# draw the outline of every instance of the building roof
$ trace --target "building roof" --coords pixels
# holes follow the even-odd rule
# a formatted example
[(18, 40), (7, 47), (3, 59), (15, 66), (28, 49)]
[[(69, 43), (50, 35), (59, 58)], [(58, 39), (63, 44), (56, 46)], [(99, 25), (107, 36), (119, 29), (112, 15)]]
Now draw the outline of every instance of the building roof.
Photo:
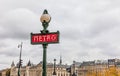
[(95, 65), (95, 61), (88, 61), (81, 63), (80, 67), (81, 66), (90, 66), (91, 64), (91, 66), (94, 65)]
[(32, 65), (30, 60), (29, 59), (27, 66), (31, 66)]
[(15, 66), (14, 61), (12, 61), (11, 67)]

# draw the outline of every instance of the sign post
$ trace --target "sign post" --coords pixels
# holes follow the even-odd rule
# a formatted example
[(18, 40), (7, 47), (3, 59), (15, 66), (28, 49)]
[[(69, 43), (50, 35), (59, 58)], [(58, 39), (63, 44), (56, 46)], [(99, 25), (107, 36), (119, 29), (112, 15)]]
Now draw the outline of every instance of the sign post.
[(42, 72), (42, 76), (47, 76), (46, 71), (46, 56), (47, 48), (48, 44), (59, 43), (59, 31), (55, 32), (51, 32), (51, 34), (47, 29), (47, 28), (51, 19), (51, 18), (48, 13), (47, 10), (44, 10), (43, 14), (40, 19), (42, 23), (43, 29), (41, 32), (42, 33), (34, 33), (36, 34), (32, 33), (31, 34), (31, 44), (33, 45), (42, 44), (43, 48), (43, 57), (42, 70), (43, 68)]

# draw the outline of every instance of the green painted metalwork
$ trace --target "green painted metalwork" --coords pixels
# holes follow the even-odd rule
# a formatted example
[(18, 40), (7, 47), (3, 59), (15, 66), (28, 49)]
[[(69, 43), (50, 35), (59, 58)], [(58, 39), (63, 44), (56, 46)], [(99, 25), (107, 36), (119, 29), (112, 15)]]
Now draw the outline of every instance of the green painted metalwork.
[[(36, 43), (32, 43), (32, 39), (31, 42), (31, 44), (35, 45), (36, 44), (42, 44), (43, 48), (43, 57), (42, 70), (43, 68), (42, 72), (42, 76), (47, 76), (46, 70), (46, 66), (47, 58), (46, 60), (47, 56), (47, 53), (46, 55), (47, 51), (47, 47), (49, 43), (59, 43), (59, 31), (55, 32), (51, 32), (54, 33), (58, 34), (58, 40), (57, 38), (58, 42), (48, 42), (38, 43), (40, 42)], [(44, 10), (42, 17), (41, 15), (41, 20), (43, 28), (44, 29), (40, 31), (41, 33), (39, 34), (45, 34), (43, 35), (47, 34), (51, 34), (49, 32), (49, 30), (47, 30), (48, 25), (49, 27), (49, 23), (51, 19), (51, 18), (48, 13), (47, 10)], [(32, 34), (31, 32), (31, 40), (32, 38), (33, 32)]]
[[(43, 71), (42, 72), (42, 76), (47, 76), (46, 69), (46, 56), (47, 48), (48, 44), (45, 43), (41, 45), (43, 45), (43, 62), (42, 67)], [(46, 21), (42, 22), (43, 30), (42, 29), (41, 33), (46, 34), (48, 30), (47, 29), (49, 22), (44, 22)], [(44, 10), (43, 14), (48, 14), (47, 10)]]

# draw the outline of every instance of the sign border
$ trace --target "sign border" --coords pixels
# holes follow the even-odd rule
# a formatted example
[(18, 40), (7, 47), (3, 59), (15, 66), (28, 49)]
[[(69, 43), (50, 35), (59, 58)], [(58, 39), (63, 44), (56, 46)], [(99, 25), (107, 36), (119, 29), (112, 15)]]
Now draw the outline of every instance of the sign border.
[[(55, 32), (52, 32), (44, 34), (42, 33), (33, 33), (29, 34), (31, 35), (30, 39), (31, 37), (31, 43), (32, 45), (45, 44), (50, 44), (59, 43), (59, 37), (60, 33), (59, 31)], [(58, 41), (56, 42), (37, 42), (33, 43), (32, 40), (32, 35), (34, 35), (35, 34), (41, 35), (54, 34), (58, 34), (58, 38), (57, 39)]]

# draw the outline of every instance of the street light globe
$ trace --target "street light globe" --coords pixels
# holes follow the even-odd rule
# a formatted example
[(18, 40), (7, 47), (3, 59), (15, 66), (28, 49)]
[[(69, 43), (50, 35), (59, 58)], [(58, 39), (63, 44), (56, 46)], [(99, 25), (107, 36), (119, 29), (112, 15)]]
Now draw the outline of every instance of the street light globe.
[(43, 24), (43, 22), (48, 22), (49, 23), (51, 19), (50, 15), (48, 14), (43, 14), (40, 19), (40, 20)]

